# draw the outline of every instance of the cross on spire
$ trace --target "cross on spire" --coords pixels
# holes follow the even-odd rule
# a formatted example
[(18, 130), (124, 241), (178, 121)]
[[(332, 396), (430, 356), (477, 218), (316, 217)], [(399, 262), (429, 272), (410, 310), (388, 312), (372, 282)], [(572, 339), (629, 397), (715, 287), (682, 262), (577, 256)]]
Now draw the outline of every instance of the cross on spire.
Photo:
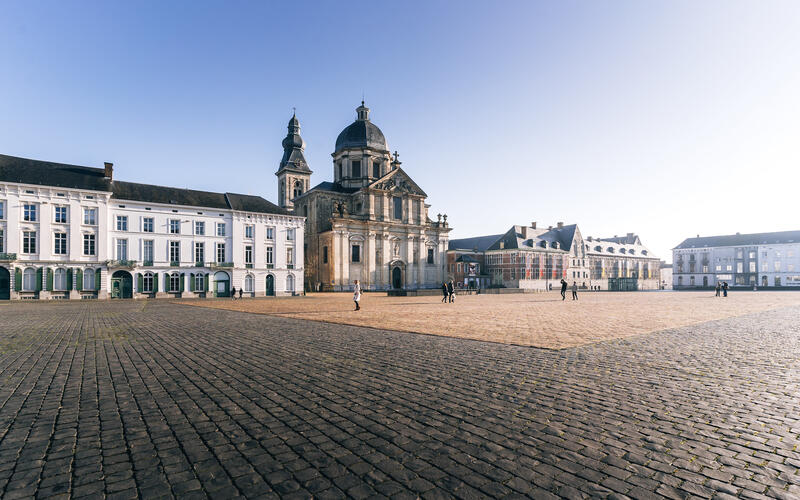
[(394, 162), (400, 162), (398, 161), (399, 155), (399, 154), (396, 150), (394, 153)]

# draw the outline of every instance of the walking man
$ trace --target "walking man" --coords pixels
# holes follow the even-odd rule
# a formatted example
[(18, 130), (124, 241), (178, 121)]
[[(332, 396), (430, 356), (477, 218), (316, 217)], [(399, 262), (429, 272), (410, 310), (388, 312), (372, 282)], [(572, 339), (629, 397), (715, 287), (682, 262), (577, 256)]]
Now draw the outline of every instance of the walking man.
[(236, 296), (235, 298), (236, 291), (235, 287), (232, 287), (231, 290), (231, 296), (232, 300), (235, 300)]
[(243, 289), (241, 286), (240, 289), (238, 291), (238, 298), (241, 299), (243, 294)]
[(728, 284), (727, 282), (723, 282), (722, 288), (723, 292), (723, 297), (727, 297), (728, 295)]
[(359, 304), (361, 296), (361, 288), (358, 280), (354, 280), (354, 292), (353, 299), (355, 303), (355, 311), (361, 310), (360, 309), (360, 304)]
[(453, 303), (454, 301), (455, 290), (453, 281), (451, 279), (447, 285), (447, 286), (449, 298), (449, 303)]
[(565, 300), (567, 287), (567, 283), (562, 277), (561, 282), (561, 291), (562, 301)]
[(441, 287), (442, 289), (443, 297), (441, 302), (443, 303), (447, 303), (449, 294), (447, 283), (443, 282)]
[(572, 296), (572, 300), (578, 300), (578, 296), (577, 292), (578, 288), (576, 281), (574, 281), (572, 287), (571, 286)]

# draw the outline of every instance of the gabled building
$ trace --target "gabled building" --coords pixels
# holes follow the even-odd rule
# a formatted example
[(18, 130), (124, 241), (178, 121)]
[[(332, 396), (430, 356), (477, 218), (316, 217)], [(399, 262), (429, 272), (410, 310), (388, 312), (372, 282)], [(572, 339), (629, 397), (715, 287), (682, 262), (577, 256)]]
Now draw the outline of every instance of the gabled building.
[(304, 219), (257, 196), (192, 190), (126, 182), (115, 179), (111, 162), (100, 168), (71, 165), (0, 155), (0, 299), (52, 299), (228, 296), (232, 288), (243, 289), (243, 296), (290, 295), (303, 290), (303, 253)]
[(293, 186), (291, 201), (279, 192), (280, 206), (307, 218), (305, 238), (306, 244), (305, 254), (306, 282), (311, 290), (339, 291), (352, 289), (353, 281), (358, 279), (365, 290), (408, 290), (439, 287), (445, 275), (445, 258), (450, 228), (445, 214), (432, 221), (428, 214), (427, 195), (400, 166), (397, 153), (392, 156), (383, 133), (369, 118), (369, 109), (363, 103), (356, 110), (358, 118), (338, 135), (332, 156), (333, 182), (322, 182), (307, 190), (302, 187), (309, 185), (311, 170), (299, 164), (304, 146), (295, 116), (290, 122), (289, 134), (284, 141), (284, 156), (277, 174), (281, 186)]

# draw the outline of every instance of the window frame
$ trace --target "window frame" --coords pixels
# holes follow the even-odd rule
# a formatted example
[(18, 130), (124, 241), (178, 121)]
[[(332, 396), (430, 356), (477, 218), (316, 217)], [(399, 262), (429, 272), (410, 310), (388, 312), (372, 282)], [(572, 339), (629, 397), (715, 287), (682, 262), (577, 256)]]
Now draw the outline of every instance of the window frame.
[(205, 236), (205, 221), (195, 221), (194, 224), (194, 234), (200, 236)]
[(180, 219), (169, 219), (168, 225), (169, 229), (169, 234), (181, 234), (181, 223)]
[[(83, 233), (83, 251), (82, 255), (87, 256), (97, 256), (97, 239), (95, 233)], [(91, 252), (87, 252), (87, 243), (90, 247)]]
[(174, 293), (180, 292), (180, 282), (181, 278), (180, 273), (176, 272), (172, 272), (168, 274), (169, 284), (169, 292)]
[(150, 272), (146, 272), (142, 274), (142, 290), (139, 291), (142, 293), (154, 293), (154, 273)]
[(154, 228), (155, 226), (154, 221), (154, 217), (143, 217), (142, 220), (142, 232), (147, 233), (154, 233)]
[(225, 237), (226, 235), (226, 223), (222, 222), (217, 222), (216, 225), (216, 235), (219, 237)]
[(221, 242), (217, 242), (219, 243), (216, 243), (216, 255), (215, 255), (217, 264), (218, 263), (224, 263), (225, 261), (225, 243)]
[(61, 205), (56, 205), (54, 208), (54, 223), (59, 224), (68, 224), (68, 207)]
[(181, 261), (180, 258), (180, 241), (170, 240), (168, 246), (168, 261), (170, 265), (179, 265)]
[(128, 216), (122, 215), (116, 215), (116, 231), (123, 232), (128, 232)]
[(23, 231), (22, 246), (21, 245), (22, 252), (20, 253), (32, 255), (37, 254), (37, 231)]
[(194, 254), (195, 264), (200, 263), (200, 264), (204, 263), (205, 255), (205, 247), (204, 242), (194, 242)]
[[(53, 291), (67, 291), (67, 269), (58, 267), (54, 269), (53, 276)], [(63, 286), (59, 286), (59, 282), (61, 279)]]
[(54, 255), (65, 255), (68, 253), (67, 234), (68, 233), (59, 231), (54, 233), (53, 239), (54, 243)]
[(34, 203), (23, 203), (23, 221), (28, 222), (37, 222), (38, 216), (38, 205)]
[(96, 207), (83, 207), (83, 225), (93, 226), (97, 226), (97, 217), (98, 211)]

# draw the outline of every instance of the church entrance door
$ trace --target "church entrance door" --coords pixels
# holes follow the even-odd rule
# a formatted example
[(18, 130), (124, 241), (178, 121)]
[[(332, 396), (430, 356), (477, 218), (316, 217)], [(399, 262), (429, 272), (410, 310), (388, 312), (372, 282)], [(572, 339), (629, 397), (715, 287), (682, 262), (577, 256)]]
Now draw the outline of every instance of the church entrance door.
[(274, 278), (271, 274), (266, 276), (266, 295), (269, 296), (273, 296), (275, 295), (274, 286)]
[(393, 288), (398, 289), (403, 289), (402, 272), (401, 268), (396, 266), (392, 271), (392, 284)]
[(0, 300), (10, 300), (10, 274), (8, 270), (4, 267), (0, 267)]

